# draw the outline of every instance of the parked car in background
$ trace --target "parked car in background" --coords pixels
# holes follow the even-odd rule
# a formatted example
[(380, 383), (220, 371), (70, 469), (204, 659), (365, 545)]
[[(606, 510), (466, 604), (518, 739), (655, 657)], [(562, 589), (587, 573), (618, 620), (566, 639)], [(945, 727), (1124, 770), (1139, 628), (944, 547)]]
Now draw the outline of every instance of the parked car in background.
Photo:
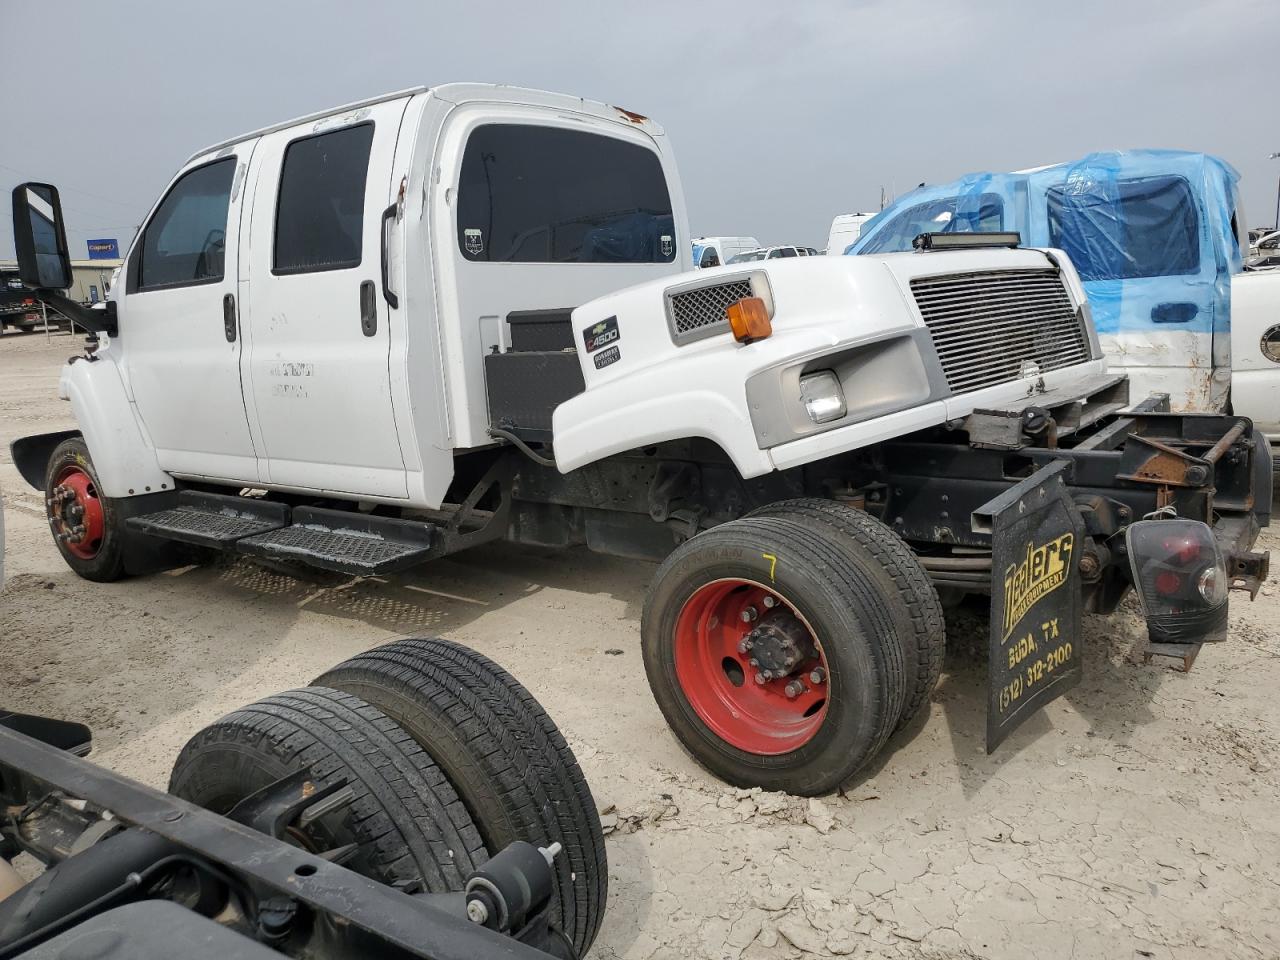
[(755, 237), (717, 237), (698, 237), (692, 241), (694, 266), (701, 268), (720, 266), (728, 262), (740, 253), (758, 248), (760, 244)]
[(783, 246), (763, 247), (746, 251), (725, 262), (731, 264), (737, 264), (771, 259), (788, 258), (805, 255), (795, 246), (787, 245)]
[(0, 333), (8, 326), (23, 330), (33, 329), (41, 323), (40, 304), (22, 284), (16, 271), (0, 270)]
[(826, 249), (826, 255), (843, 255), (851, 244), (858, 240), (863, 224), (873, 218), (875, 214), (865, 213), (838, 214), (833, 220), (830, 229)]

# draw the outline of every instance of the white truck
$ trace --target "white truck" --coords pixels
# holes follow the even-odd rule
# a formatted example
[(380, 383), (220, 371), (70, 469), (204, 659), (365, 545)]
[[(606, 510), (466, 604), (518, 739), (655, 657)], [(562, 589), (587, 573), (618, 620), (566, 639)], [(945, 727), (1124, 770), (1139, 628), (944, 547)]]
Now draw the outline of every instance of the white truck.
[(722, 266), (741, 253), (760, 248), (759, 241), (752, 237), (704, 236), (692, 239), (693, 265), (698, 268)]
[[(1258, 588), (1268, 561), (1251, 547), (1269, 517), (1272, 461), (1266, 441), (1244, 417), (1165, 414), (1159, 396), (1131, 406), (1124, 377), (1107, 373), (1078, 276), (1061, 252), (1017, 248), (1017, 235), (920, 236), (917, 251), (880, 257), (797, 257), (681, 273), (689, 233), (671, 149), (660, 127), (636, 113), (572, 97), (478, 84), (405, 91), (280, 124), (200, 150), (177, 174), (139, 230), (105, 312), (81, 310), (76, 319), (97, 333), (60, 379), (79, 429), (15, 440), (14, 464), (44, 494), (56, 546), (77, 574), (100, 581), (186, 562), (212, 549), (355, 574), (387, 574), (489, 540), (568, 546), (662, 561), (645, 602), (641, 640), (650, 686), (679, 739), (710, 769), (731, 782), (810, 794), (830, 790), (856, 772), (927, 702), (943, 663), (943, 601), (974, 591), (992, 593), (988, 748), (1080, 678), (1082, 612), (1109, 613), (1135, 585), (1146, 609), (1152, 652), (1189, 660), (1225, 630), (1228, 587)], [(31, 182), (15, 189), (15, 231), (24, 282), (39, 290), (61, 288), (67, 253), (56, 188)]]

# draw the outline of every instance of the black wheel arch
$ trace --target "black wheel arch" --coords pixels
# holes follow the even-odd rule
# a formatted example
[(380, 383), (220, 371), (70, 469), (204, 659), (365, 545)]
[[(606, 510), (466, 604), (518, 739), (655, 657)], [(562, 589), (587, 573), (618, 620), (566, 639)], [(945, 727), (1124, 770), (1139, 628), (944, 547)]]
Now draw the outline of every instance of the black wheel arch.
[(66, 440), (76, 438), (84, 439), (81, 430), (74, 429), (49, 433), (32, 435), (15, 439), (10, 444), (10, 450), (13, 462), (21, 476), (32, 488), (43, 491), (45, 487), (46, 475), (50, 458), (57, 447)]

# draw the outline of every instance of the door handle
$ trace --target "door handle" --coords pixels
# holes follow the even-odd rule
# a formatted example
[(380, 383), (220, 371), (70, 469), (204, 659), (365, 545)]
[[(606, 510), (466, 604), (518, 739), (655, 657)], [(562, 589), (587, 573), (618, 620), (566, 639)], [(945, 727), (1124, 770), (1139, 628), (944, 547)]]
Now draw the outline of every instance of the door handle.
[(362, 332), (367, 338), (375, 335), (377, 331), (376, 295), (375, 286), (373, 280), (365, 280), (360, 285), (359, 294)]
[(385, 299), (390, 308), (398, 310), (398, 296), (390, 289), (389, 280), (388, 247), (387, 224), (395, 215), (397, 208), (397, 203), (392, 203), (383, 212), (380, 224), (380, 250), (381, 278), (383, 293)]
[(235, 342), (237, 335), (237, 322), (235, 298), (232, 293), (224, 294), (223, 303), (224, 334), (227, 342)]

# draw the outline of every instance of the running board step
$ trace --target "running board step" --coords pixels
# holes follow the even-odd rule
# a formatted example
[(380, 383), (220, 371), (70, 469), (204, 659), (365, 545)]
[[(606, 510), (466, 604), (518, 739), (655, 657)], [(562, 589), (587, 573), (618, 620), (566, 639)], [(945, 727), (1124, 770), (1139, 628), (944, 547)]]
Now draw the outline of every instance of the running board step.
[(267, 559), (292, 561), (351, 575), (373, 575), (397, 572), (439, 555), (443, 540), (441, 531), (432, 524), (379, 517), (348, 511), (298, 507), (293, 510), (293, 524), (237, 540), (236, 549), (243, 553)]
[(128, 518), (125, 523), (129, 528), (149, 535), (215, 549), (226, 549), (242, 538), (265, 533), (286, 526), (289, 522), (289, 508), (284, 504), (235, 496), (181, 490), (177, 506), (157, 512)]

